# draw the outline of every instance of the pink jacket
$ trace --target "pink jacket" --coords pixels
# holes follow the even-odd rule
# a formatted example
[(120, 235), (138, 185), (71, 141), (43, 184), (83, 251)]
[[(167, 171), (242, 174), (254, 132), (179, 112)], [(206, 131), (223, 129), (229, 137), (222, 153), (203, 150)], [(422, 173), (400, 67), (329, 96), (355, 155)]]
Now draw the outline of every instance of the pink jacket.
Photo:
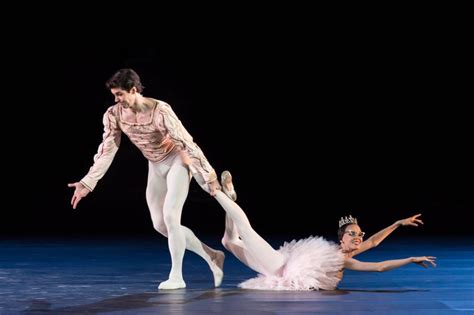
[(169, 105), (163, 101), (155, 100), (156, 102), (149, 121), (145, 123), (132, 123), (124, 121), (121, 116), (120, 105), (116, 104), (108, 108), (103, 117), (104, 130), (102, 143), (99, 146), (97, 154), (94, 157), (94, 163), (87, 174), (80, 182), (91, 191), (94, 189), (100, 179), (104, 176), (111, 164), (119, 147), (122, 132), (126, 134), (129, 138), (139, 149), (148, 160), (155, 163), (158, 163), (166, 158), (168, 154), (177, 149), (185, 152), (189, 159), (189, 167), (194, 176), (199, 175), (208, 183), (216, 179), (216, 174), (201, 150), (187, 131)]

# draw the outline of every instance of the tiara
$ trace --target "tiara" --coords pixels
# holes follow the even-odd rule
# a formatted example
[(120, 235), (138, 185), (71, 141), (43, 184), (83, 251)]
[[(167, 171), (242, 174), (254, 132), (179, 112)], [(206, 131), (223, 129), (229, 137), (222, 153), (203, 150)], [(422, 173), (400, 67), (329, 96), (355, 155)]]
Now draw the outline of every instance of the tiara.
[(350, 214), (348, 217), (341, 217), (341, 219), (339, 221), (339, 228), (347, 224), (358, 224), (357, 221), (357, 219), (352, 217)]

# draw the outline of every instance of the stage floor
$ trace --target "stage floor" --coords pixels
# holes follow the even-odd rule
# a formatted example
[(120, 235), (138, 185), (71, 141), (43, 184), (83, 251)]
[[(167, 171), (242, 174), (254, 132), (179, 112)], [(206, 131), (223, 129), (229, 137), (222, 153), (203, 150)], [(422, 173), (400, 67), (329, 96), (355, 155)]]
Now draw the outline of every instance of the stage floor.
[[(0, 238), (0, 314), (219, 314), (418, 314), (474, 314), (474, 238), (421, 238), (401, 239), (393, 236), (378, 247), (357, 257), (364, 261), (376, 261), (413, 256), (431, 255), (437, 257), (438, 268), (425, 269), (413, 264), (383, 273), (368, 273), (347, 271), (337, 291), (287, 292), (242, 290), (237, 288), (237, 283), (257, 275), (226, 252), (224, 281), (220, 288), (213, 288), (212, 274), (203, 260), (191, 252), (185, 253), (184, 272), (187, 289), (167, 291), (157, 291), (158, 282), (166, 279), (170, 268), (170, 261), (166, 240), (159, 236), (149, 238), (140, 237), (120, 238), (38, 238), (32, 239)], [(223, 250), (217, 237), (205, 239), (212, 246)], [(280, 239), (275, 238), (270, 242), (274, 245), (280, 244)]]

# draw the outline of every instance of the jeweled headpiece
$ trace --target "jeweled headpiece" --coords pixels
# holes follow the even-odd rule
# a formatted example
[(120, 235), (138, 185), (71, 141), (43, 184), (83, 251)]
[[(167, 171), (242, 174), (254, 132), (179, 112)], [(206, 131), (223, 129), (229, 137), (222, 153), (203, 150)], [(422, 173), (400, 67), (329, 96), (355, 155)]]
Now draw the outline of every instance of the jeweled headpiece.
[(339, 228), (347, 224), (358, 224), (357, 221), (357, 219), (352, 217), (350, 214), (348, 217), (341, 217), (341, 219), (339, 221)]

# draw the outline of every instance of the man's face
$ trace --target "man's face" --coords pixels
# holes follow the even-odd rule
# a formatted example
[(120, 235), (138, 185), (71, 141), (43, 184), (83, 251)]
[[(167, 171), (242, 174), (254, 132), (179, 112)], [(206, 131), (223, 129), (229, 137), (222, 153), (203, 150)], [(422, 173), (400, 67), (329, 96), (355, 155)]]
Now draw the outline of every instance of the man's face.
[(111, 91), (115, 98), (115, 102), (126, 108), (128, 108), (132, 106), (135, 102), (136, 94), (136, 88), (134, 87), (129, 91), (127, 91), (120, 88), (112, 88)]

